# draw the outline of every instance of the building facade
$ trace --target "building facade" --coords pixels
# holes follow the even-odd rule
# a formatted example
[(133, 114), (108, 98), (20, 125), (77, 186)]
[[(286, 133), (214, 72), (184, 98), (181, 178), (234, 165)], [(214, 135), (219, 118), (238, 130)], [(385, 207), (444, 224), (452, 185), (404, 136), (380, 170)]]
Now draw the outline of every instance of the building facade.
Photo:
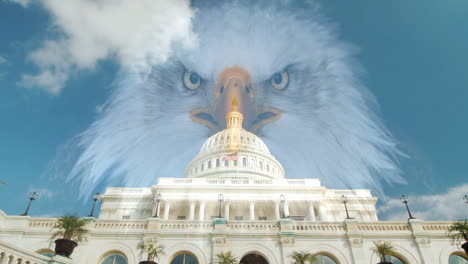
[(379, 262), (378, 256), (372, 251), (375, 242), (390, 242), (396, 249), (391, 259), (396, 264), (453, 264), (468, 263), (466, 254), (446, 236), (452, 222), (429, 222), (416, 219), (400, 222), (378, 221), (375, 205), (377, 200), (369, 190), (338, 190), (325, 188), (318, 179), (286, 179), (283, 167), (271, 154), (268, 148), (260, 138), (242, 128), (242, 115), (234, 109), (227, 116), (227, 128), (209, 138), (202, 147), (200, 152), (187, 167), (185, 178), (160, 178), (156, 185), (146, 188), (119, 188), (109, 187), (101, 197), (101, 208), (99, 218), (89, 218), (87, 240), (76, 248), (71, 259), (54, 256), (49, 240), (56, 218), (32, 218), (28, 216), (9, 216), (0, 211), (0, 264), (52, 263), (107, 264), (134, 264), (143, 259), (136, 247), (141, 242), (155, 242), (165, 247), (165, 254), (159, 260), (159, 264), (203, 264), (216, 263), (216, 254), (231, 251), (243, 264), (291, 264), (290, 254), (296, 251), (305, 251), (315, 254), (320, 264), (374, 264)]

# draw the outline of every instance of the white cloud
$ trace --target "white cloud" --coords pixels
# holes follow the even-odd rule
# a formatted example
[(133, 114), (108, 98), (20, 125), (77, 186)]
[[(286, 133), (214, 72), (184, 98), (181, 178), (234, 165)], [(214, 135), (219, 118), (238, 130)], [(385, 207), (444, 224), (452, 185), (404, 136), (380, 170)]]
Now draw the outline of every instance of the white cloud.
[(7, 62), (7, 61), (4, 57), (0, 56), (0, 64)]
[[(186, 48), (195, 46), (196, 39), (191, 30), (191, 20), (193, 13), (188, 0), (141, 0), (136, 2), (131, 0), (72, 0), (68, 1), (58, 0), (38, 0), (41, 5), (49, 12), (53, 20), (54, 28), (58, 30), (61, 37), (45, 41), (42, 46), (29, 54), (29, 59), (39, 67), (39, 73), (35, 75), (24, 74), (19, 84), (26, 87), (39, 87), (53, 94), (59, 93), (72, 73), (78, 70), (92, 70), (100, 60), (114, 58), (125, 69), (130, 70), (147, 71), (151, 65), (162, 62), (170, 55), (175, 43)], [(28, 1), (22, 0), (13, 0), (25, 6)]]
[(45, 188), (41, 188), (29, 187), (28, 192), (28, 193), (35, 192), (37, 193), (39, 199), (42, 198), (51, 198), (55, 196), (57, 194), (51, 190)]
[[(453, 220), (468, 219), (468, 214), (467, 205), (464, 203), (463, 198), (465, 194), (468, 194), (468, 184), (465, 184), (448, 189), (446, 193), (442, 193), (431, 195), (413, 195), (409, 196), (409, 202), (408, 204), (414, 217), (425, 220)], [(391, 221), (396, 220), (400, 221), (408, 218), (405, 206), (399, 199), (389, 199), (387, 203), (379, 208), (379, 212), (384, 220), (389, 220)]]

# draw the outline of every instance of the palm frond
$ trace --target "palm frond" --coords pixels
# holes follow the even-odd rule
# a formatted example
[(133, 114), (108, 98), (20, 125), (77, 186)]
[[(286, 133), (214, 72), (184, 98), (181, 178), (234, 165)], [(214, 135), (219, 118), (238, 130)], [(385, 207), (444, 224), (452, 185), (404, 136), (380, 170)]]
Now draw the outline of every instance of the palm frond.
[(216, 254), (217, 264), (236, 264), (238, 263), (238, 259), (233, 255), (231, 251), (227, 251), (229, 252), (223, 252)]
[(447, 232), (447, 235), (451, 238), (452, 238), (453, 243), (465, 241), (468, 242), (468, 220), (463, 220), (455, 222), (451, 225)]
[(310, 264), (315, 261), (317, 261), (317, 257), (314, 255), (310, 253), (303, 251), (293, 251), (295, 252), (291, 253), (290, 257), (292, 260), (292, 264), (305, 264), (309, 263)]
[(58, 230), (52, 234), (51, 241), (59, 237), (64, 237), (62, 238), (72, 240), (78, 242), (86, 241), (86, 237), (84, 235), (89, 231), (83, 227), (88, 223), (83, 219), (75, 215), (66, 215), (59, 218), (53, 227)]
[(373, 242), (375, 246), (373, 250), (373, 252), (377, 254), (379, 257), (381, 262), (385, 262), (385, 260), (386, 256), (391, 255), (395, 253), (395, 249), (393, 245), (389, 242), (385, 242), (381, 243)]
[(165, 254), (164, 247), (164, 246), (156, 244), (157, 243), (147, 243), (141, 242), (137, 247), (140, 251), (140, 256), (144, 254), (147, 254), (147, 260), (149, 261), (153, 261), (158, 258), (160, 256)]

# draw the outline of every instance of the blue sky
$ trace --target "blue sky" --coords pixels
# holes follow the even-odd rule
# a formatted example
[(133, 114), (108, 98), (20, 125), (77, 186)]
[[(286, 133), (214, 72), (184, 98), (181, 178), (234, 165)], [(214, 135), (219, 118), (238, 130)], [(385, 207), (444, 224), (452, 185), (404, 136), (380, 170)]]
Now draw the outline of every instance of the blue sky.
[[(388, 212), (400, 212), (399, 204), (392, 207), (391, 203), (403, 193), (415, 198), (415, 211), (424, 216), (427, 208), (421, 201), (438, 201), (451, 206), (463, 206), (462, 193), (468, 194), (468, 156), (465, 151), (468, 146), (468, 45), (468, 2), (464, 0), (442, 1), (436, 0), (414, 1), (399, 0), (393, 1), (347, 1), (330, 0), (317, 2), (322, 12), (339, 25), (340, 38), (359, 47), (357, 59), (366, 71), (364, 82), (378, 99), (383, 120), (400, 144), (400, 149), (410, 157), (401, 161), (401, 167), (408, 181), (407, 185), (386, 186), (385, 191), (390, 199), (389, 206), (382, 212), (383, 218), (394, 219)], [(25, 87), (19, 84), (22, 75), (37, 70), (27, 55), (39, 47), (44, 40), (58, 38), (51, 31), (51, 19), (49, 11), (36, 5), (25, 8), (19, 4), (1, 0), (0, 5), (0, 138), (0, 180), (7, 183), (0, 187), (0, 209), (9, 214), (21, 214), (26, 206), (28, 192), (35, 190), (42, 194), (31, 210), (31, 215), (59, 215), (69, 212), (87, 214), (91, 206), (90, 202), (77, 201), (76, 193), (70, 192), (70, 184), (50, 177), (46, 174), (46, 168), (57, 150), (73, 137), (87, 128), (96, 118), (99, 108), (110, 94), (110, 88), (119, 68), (116, 58), (100, 60), (95, 66), (80, 70), (74, 70), (60, 92), (52, 93), (36, 87)], [(456, 217), (468, 217), (455, 213), (455, 209), (445, 215)]]

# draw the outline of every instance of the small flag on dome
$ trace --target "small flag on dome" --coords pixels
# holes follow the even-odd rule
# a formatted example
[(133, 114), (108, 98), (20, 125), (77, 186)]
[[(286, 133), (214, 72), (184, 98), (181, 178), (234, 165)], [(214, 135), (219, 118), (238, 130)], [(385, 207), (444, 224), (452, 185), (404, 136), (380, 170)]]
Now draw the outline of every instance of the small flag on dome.
[(234, 153), (231, 153), (227, 155), (222, 157), (222, 161), (230, 160), (233, 161), (237, 160), (237, 152), (232, 152)]

